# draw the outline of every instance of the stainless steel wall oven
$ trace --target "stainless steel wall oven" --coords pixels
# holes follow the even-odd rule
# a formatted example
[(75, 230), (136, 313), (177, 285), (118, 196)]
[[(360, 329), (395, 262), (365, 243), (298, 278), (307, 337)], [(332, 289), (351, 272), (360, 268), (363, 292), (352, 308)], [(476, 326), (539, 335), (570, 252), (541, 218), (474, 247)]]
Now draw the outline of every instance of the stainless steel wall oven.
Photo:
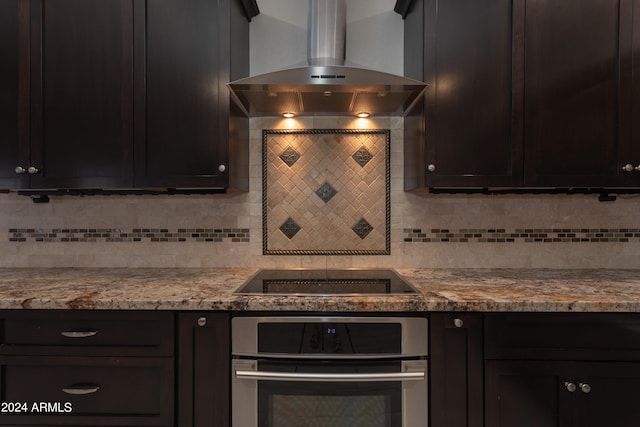
[(427, 318), (418, 317), (341, 317), (282, 316), (278, 317), (236, 317), (232, 319), (232, 427), (428, 427), (428, 376), (427, 372), (428, 340)]

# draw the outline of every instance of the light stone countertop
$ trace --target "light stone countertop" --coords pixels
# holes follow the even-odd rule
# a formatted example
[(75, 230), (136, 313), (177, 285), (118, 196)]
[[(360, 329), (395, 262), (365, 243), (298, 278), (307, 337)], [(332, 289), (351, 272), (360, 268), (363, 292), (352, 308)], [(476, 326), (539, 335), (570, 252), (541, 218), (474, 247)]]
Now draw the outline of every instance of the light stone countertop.
[(418, 295), (384, 296), (260, 296), (236, 295), (232, 292), (240, 287), (257, 269), (119, 268), (102, 269), (80, 268), (50, 268), (26, 269), (0, 268), (0, 309), (84, 309), (107, 310), (211, 310), (236, 311), (369, 312), (473, 311), (477, 312), (516, 311), (543, 312), (640, 312), (640, 270), (454, 269), (397, 269), (398, 273), (422, 293)]

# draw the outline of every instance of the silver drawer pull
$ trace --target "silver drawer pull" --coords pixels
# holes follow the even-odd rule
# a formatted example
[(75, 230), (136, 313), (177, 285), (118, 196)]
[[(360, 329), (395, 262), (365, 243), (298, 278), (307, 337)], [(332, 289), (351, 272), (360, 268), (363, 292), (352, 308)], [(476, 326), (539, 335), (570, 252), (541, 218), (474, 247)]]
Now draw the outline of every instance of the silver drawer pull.
[(66, 337), (73, 338), (82, 338), (91, 337), (97, 335), (98, 331), (96, 330), (71, 330), (69, 331), (62, 331), (61, 334), (62, 335)]
[(78, 384), (73, 384), (61, 389), (64, 393), (72, 395), (85, 395), (95, 393), (99, 390), (100, 386), (96, 384), (90, 383), (80, 383)]
[(237, 379), (263, 380), (284, 381), (300, 381), (333, 382), (375, 381), (392, 381), (421, 380), (425, 379), (425, 371), (390, 373), (355, 374), (345, 373), (297, 373), (283, 372), (261, 371), (245, 371), (237, 370), (235, 373)]

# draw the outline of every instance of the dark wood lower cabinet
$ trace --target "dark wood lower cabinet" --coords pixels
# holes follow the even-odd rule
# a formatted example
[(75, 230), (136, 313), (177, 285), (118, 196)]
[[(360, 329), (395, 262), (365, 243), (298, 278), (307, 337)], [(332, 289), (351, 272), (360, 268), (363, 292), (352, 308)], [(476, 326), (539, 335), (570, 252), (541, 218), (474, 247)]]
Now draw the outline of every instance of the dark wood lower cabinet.
[(488, 361), (486, 365), (486, 427), (601, 427), (605, 426), (634, 427), (640, 425), (640, 362), (578, 362), (556, 361)]
[(430, 315), (430, 347), (431, 413), (431, 427), (483, 427), (483, 409), (482, 388), (483, 380), (482, 351), (483, 337), (482, 332), (483, 318), (481, 313), (445, 313)]
[(227, 313), (202, 312), (204, 313), (179, 313), (178, 318), (178, 385), (177, 389), (178, 427), (228, 427), (230, 423), (230, 319)]

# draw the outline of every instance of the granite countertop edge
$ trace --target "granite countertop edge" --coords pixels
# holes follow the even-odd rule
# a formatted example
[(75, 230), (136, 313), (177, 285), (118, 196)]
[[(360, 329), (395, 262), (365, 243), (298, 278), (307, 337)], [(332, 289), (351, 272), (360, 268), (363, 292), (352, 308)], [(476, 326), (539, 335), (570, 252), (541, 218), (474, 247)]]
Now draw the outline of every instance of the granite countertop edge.
[(600, 269), (568, 270), (528, 269), (397, 269), (395, 270), (419, 291), (417, 295), (386, 296), (275, 296), (239, 295), (234, 293), (257, 269), (241, 268), (0, 268), (0, 309), (76, 309), (99, 310), (169, 310), (346, 312), (640, 312), (640, 270)]

